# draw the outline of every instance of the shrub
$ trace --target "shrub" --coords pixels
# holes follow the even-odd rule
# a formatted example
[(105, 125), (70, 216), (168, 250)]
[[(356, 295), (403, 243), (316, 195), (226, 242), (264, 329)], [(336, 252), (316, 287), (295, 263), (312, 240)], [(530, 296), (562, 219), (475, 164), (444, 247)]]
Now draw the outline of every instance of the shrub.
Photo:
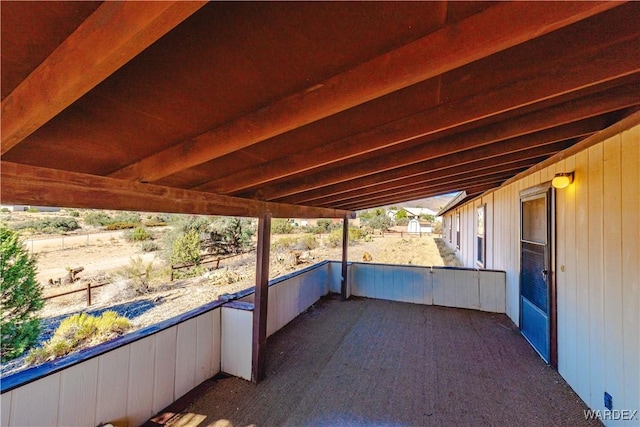
[(171, 264), (192, 264), (199, 265), (201, 260), (201, 249), (199, 233), (195, 230), (191, 230), (176, 239), (173, 243), (171, 258)]
[(301, 244), (301, 249), (304, 249), (309, 250), (314, 249), (318, 247), (318, 242), (315, 236), (310, 234), (307, 234), (302, 236), (299, 240)]
[(30, 213), (36, 213), (40, 211), (37, 208), (33, 207), (28, 207), (26, 211)]
[(11, 212), (9, 208), (4, 207), (0, 209), (0, 212), (5, 213), (9, 213)]
[(81, 215), (80, 214), (77, 210), (72, 210), (68, 212), (71, 217), (77, 218)]
[(113, 222), (113, 218), (106, 213), (101, 211), (92, 211), (84, 216), (84, 222), (89, 225), (96, 226), (104, 226), (109, 224)]
[(141, 222), (141, 218), (139, 213), (135, 212), (120, 212), (113, 218), (113, 222), (140, 224)]
[[(349, 227), (349, 242), (354, 243), (361, 240), (369, 240), (370, 236), (363, 230), (359, 228), (353, 227)], [(327, 236), (327, 245), (330, 247), (337, 247), (342, 245), (342, 230), (334, 230)]]
[(210, 232), (210, 240), (207, 242), (206, 249), (210, 252), (218, 254), (238, 254), (247, 250), (252, 245), (252, 237), (255, 233), (255, 229), (254, 225), (250, 220), (232, 217), (218, 217), (212, 224), (214, 230)]
[(37, 232), (46, 233), (63, 233), (81, 228), (74, 218), (68, 217), (52, 217), (50, 218), (45, 218), (38, 220), (25, 222), (14, 226), (17, 230), (31, 229)]
[(158, 244), (152, 240), (148, 240), (141, 242), (139, 246), (142, 251), (145, 252), (153, 252), (159, 250), (160, 248)]
[(30, 347), (34, 345), (40, 332), (40, 320), (34, 315), (44, 304), (42, 297), (42, 288), (35, 279), (36, 271), (36, 264), (34, 259), (30, 258), (27, 251), (19, 240), (16, 232), (0, 227), (0, 357), (3, 362), (17, 357)]
[(139, 224), (140, 223), (120, 222), (115, 222), (107, 225), (105, 226), (106, 230), (114, 231), (115, 230), (121, 230), (132, 229), (138, 226)]
[(77, 314), (67, 318), (61, 322), (51, 339), (44, 343), (42, 347), (31, 350), (26, 359), (27, 364), (39, 364), (63, 356), (77, 350), (98, 344), (117, 337), (127, 331), (131, 326), (128, 319), (119, 315), (114, 311), (106, 311), (100, 316), (94, 316), (84, 313)]
[(124, 237), (127, 241), (132, 242), (142, 242), (153, 239), (153, 237), (145, 228), (141, 227), (137, 227), (132, 231), (128, 231), (124, 233)]
[(271, 225), (271, 232), (274, 234), (288, 234), (292, 232), (294, 227), (288, 220), (284, 219), (277, 218), (272, 220)]
[(143, 259), (140, 256), (130, 259), (128, 266), (124, 267), (120, 274), (126, 278), (131, 280), (131, 286), (136, 294), (145, 294), (149, 289), (149, 285), (153, 268), (153, 262), (145, 263)]

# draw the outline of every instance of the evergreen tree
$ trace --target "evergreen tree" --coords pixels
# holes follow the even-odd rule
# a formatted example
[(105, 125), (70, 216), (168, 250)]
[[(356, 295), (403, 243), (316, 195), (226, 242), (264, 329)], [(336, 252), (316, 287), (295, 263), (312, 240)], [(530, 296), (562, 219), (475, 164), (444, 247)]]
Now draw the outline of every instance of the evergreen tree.
[(0, 226), (0, 330), (1, 346), (0, 357), (3, 362), (19, 356), (26, 350), (35, 344), (40, 332), (40, 321), (36, 316), (36, 312), (42, 308), (44, 304), (41, 285), (35, 280), (36, 268), (35, 259), (31, 258), (21, 242), (20, 243), (18, 233)]

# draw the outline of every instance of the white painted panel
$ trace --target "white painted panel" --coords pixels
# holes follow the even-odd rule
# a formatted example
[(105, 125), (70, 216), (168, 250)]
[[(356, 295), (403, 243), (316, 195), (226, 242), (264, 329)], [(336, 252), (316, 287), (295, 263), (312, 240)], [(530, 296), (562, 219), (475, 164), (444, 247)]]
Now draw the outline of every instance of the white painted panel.
[(578, 395), (586, 402), (591, 401), (590, 371), (589, 310), (589, 264), (588, 249), (589, 245), (588, 198), (589, 179), (588, 166), (588, 151), (583, 151), (576, 154), (576, 168), (574, 174), (574, 185), (576, 196), (576, 243), (575, 247), (577, 263), (576, 268), (577, 275), (576, 312), (577, 323), (576, 328), (576, 349), (577, 381), (574, 388)]
[[(618, 135), (604, 142), (603, 162), (603, 202), (606, 212), (606, 219), (603, 232), (603, 283), (605, 288), (604, 297), (605, 345), (603, 349), (604, 353), (604, 389), (615, 398), (620, 398), (624, 396), (623, 352), (624, 342), (623, 334), (622, 271), (621, 200), (621, 177), (620, 136)], [(609, 425), (623, 425), (622, 420), (615, 420)]]
[[(57, 425), (58, 411), (58, 402), (60, 387), (60, 373), (56, 373), (16, 389), (12, 392), (10, 421), (9, 425), (22, 427), (33, 426), (53, 426)], [(34, 406), (34, 402), (39, 403)]]
[(127, 418), (130, 425), (139, 425), (148, 420), (153, 414), (153, 388), (155, 349), (155, 336), (151, 336), (134, 342), (130, 346), (129, 376), (128, 385), (127, 408)]
[(622, 189), (622, 214), (621, 218), (622, 234), (622, 288), (624, 342), (623, 353), (624, 375), (624, 407), (631, 410), (640, 410), (640, 308), (640, 234), (640, 125), (622, 134), (621, 175), (624, 181)]
[(468, 308), (478, 310), (480, 309), (480, 300), (479, 277), (480, 273), (477, 271), (469, 271), (467, 275), (466, 286), (467, 295), (468, 299)]
[(221, 370), (221, 314), (222, 308), (217, 309), (213, 310), (213, 333), (214, 335), (212, 357), (212, 370), (211, 375), (212, 377), (218, 374)]
[(434, 305), (445, 305), (445, 285), (446, 287), (444, 269), (432, 269), (431, 274), (433, 302)]
[(130, 348), (130, 344), (99, 356), (98, 361), (98, 377), (96, 403), (96, 411), (94, 425), (98, 425), (102, 423), (120, 422), (121, 424), (125, 419), (127, 406)]
[(179, 398), (195, 387), (196, 367), (197, 337), (197, 319), (191, 319), (178, 325), (177, 333), (176, 356), (176, 373), (174, 393), (175, 399)]
[(267, 336), (270, 336), (274, 333), (279, 330), (278, 317), (278, 301), (279, 295), (278, 286), (271, 286), (268, 291), (267, 314)]
[(424, 299), (423, 304), (430, 305), (434, 305), (433, 286), (433, 269), (425, 269), (423, 275), (424, 280), (423, 284), (424, 288)]
[(94, 358), (70, 367), (61, 372), (58, 420), (58, 425), (65, 426), (74, 426), (93, 425), (96, 413), (96, 400), (98, 373), (98, 359)]
[(454, 302), (452, 306), (462, 308), (469, 308), (469, 299), (467, 285), (468, 275), (469, 271), (457, 270), (454, 273)]
[(590, 404), (592, 408), (604, 410), (603, 394), (605, 390), (604, 381), (604, 348), (605, 344), (604, 331), (604, 299), (603, 264), (603, 144), (597, 144), (589, 149), (589, 183), (588, 198), (589, 244), (588, 248), (589, 264), (589, 308), (590, 362), (589, 370), (591, 377), (591, 397)]
[(197, 385), (208, 379), (212, 376), (212, 367), (214, 331), (213, 312), (207, 312), (197, 317), (197, 340), (195, 385)]
[(375, 265), (377, 266), (372, 266), (372, 270), (375, 275), (375, 291), (372, 297), (379, 299), (384, 299), (385, 291), (385, 279), (384, 275), (383, 266)]
[(330, 265), (330, 291), (333, 293), (341, 293), (341, 284), (342, 270), (341, 272), (342, 267), (341, 262), (332, 262)]
[(1, 394), (0, 397), (0, 426), (5, 427), (9, 427), (10, 413), (11, 405), (12, 391)]
[(393, 300), (395, 295), (394, 287), (394, 278), (393, 269), (388, 266), (381, 266), (381, 273), (383, 286), (382, 287), (382, 294), (381, 299), (389, 300)]
[(480, 282), (479, 286), (480, 296), (480, 305), (479, 309), (490, 312), (498, 312), (497, 296), (498, 278), (499, 273), (482, 271), (480, 274)]
[(177, 325), (156, 334), (155, 362), (154, 373), (154, 379), (153, 402), (152, 407), (153, 413), (157, 413), (166, 407), (174, 401), (176, 361)]
[(314, 270), (314, 271), (301, 275), (300, 278), (299, 302), (298, 313), (303, 312), (319, 299), (321, 295), (321, 281), (323, 277), (321, 270)]
[(251, 379), (251, 366), (252, 352), (251, 348), (252, 336), (252, 311), (239, 310), (223, 307), (221, 320), (222, 328), (222, 371), (249, 380)]
[(299, 315), (301, 311), (299, 310), (300, 304), (300, 296), (302, 284), (302, 280), (301, 276), (296, 276), (289, 286), (291, 286), (292, 290), (291, 295), (290, 317), (287, 323), (294, 319)]
[(390, 299), (394, 301), (407, 302), (407, 288), (406, 273), (406, 269), (402, 267), (394, 267), (390, 266), (389, 269), (392, 282), (392, 296)]
[(412, 302), (418, 304), (427, 304), (426, 297), (425, 298), (426, 290), (426, 279), (429, 274), (429, 270), (422, 268), (415, 268), (412, 277)]
[(352, 295), (375, 298), (376, 296), (376, 277), (377, 267), (370, 265), (361, 265), (353, 264), (353, 278)]

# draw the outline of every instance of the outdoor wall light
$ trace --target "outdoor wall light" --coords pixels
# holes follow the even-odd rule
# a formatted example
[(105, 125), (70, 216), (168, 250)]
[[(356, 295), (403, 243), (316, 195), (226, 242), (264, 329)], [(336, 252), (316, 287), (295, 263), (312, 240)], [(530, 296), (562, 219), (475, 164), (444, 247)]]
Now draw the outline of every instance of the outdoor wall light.
[(574, 176), (573, 172), (568, 172), (570, 173), (559, 173), (555, 175), (552, 181), (552, 186), (555, 188), (560, 189), (565, 188), (573, 182), (573, 178)]

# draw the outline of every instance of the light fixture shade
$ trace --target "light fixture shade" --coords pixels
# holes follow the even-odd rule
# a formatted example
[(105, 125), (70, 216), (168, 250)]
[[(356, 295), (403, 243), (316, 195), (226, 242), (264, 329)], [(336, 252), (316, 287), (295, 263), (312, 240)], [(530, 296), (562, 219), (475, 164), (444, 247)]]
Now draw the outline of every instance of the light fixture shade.
[(555, 175), (552, 181), (552, 186), (555, 188), (560, 189), (565, 188), (570, 185), (573, 181), (573, 174), (572, 172), (570, 173), (559, 173)]

